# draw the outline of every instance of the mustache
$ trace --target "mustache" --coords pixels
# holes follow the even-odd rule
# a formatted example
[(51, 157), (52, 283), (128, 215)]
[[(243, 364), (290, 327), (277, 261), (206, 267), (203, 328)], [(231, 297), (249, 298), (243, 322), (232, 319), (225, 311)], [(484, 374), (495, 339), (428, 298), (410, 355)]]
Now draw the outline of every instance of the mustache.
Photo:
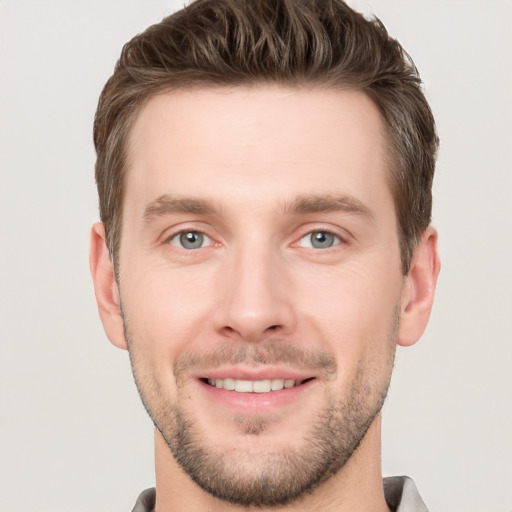
[(249, 344), (240, 342), (224, 344), (208, 351), (196, 352), (185, 352), (179, 355), (174, 362), (173, 369), (176, 378), (187, 374), (193, 369), (206, 367), (210, 369), (225, 365), (236, 365), (245, 364), (250, 366), (283, 364), (302, 369), (315, 370), (323, 374), (331, 375), (337, 373), (337, 364), (333, 355), (325, 351), (299, 348), (292, 342), (277, 338), (266, 340), (260, 343)]

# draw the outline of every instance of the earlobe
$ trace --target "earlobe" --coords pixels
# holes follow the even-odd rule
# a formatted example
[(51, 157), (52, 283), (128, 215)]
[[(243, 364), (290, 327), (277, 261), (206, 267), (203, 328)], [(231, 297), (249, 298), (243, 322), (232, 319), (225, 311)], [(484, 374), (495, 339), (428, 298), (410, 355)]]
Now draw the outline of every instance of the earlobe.
[(123, 349), (127, 349), (127, 343), (124, 335), (123, 322), (119, 302), (119, 292), (112, 263), (110, 257), (106, 242), (105, 232), (103, 224), (99, 222), (94, 224), (91, 230), (90, 255), (89, 262), (93, 280), (98, 309), (102, 323), (108, 338), (116, 346)]
[(400, 325), (398, 337), (398, 345), (409, 346), (417, 342), (423, 333), (428, 322), (433, 303), (437, 279), (440, 269), (440, 262), (437, 243), (438, 239), (437, 231), (430, 225), (415, 250), (408, 275), (404, 284), (402, 299)]

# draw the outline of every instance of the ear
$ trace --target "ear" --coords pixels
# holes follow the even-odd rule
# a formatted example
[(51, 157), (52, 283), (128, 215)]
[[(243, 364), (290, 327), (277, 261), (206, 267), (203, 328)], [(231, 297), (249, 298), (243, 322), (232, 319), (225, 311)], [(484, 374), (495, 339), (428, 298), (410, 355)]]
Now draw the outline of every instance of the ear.
[(410, 269), (405, 281), (402, 297), (400, 325), (398, 336), (398, 345), (409, 346), (417, 342), (423, 333), (429, 320), (433, 302), (437, 279), (440, 269), (440, 262), (437, 244), (438, 239), (437, 232), (433, 227), (429, 225), (420, 242), (414, 251)]
[(94, 224), (91, 230), (90, 255), (89, 261), (99, 313), (104, 329), (110, 341), (116, 346), (123, 349), (127, 349), (127, 343), (124, 335), (123, 322), (120, 307), (120, 297), (113, 267), (107, 246), (104, 225), (100, 222)]

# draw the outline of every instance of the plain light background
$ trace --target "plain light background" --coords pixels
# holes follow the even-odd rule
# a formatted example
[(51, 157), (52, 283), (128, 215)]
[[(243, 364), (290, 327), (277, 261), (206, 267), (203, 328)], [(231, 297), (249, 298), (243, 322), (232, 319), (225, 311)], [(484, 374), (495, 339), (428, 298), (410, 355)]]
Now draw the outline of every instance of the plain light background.
[[(130, 511), (138, 492), (154, 483), (151, 424), (142, 407), (132, 381), (127, 355), (108, 344), (98, 318), (88, 267), (89, 226), (98, 218), (93, 169), (92, 121), (99, 92), (110, 74), (124, 42), (183, 3), (169, 0), (0, 0), (0, 344), (0, 511)], [(469, 0), (375, 0), (371, 2), (352, 2), (359, 10), (375, 12), (412, 55), (426, 84), (427, 94), (435, 114), (442, 143), (435, 186), (434, 224), (438, 227), (443, 265), (430, 326), (422, 340), (413, 348), (400, 349), (383, 421), (383, 474), (408, 474), (414, 478), (431, 512), (512, 512), (512, 501), (512, 2), (508, 0), (473, 1)]]

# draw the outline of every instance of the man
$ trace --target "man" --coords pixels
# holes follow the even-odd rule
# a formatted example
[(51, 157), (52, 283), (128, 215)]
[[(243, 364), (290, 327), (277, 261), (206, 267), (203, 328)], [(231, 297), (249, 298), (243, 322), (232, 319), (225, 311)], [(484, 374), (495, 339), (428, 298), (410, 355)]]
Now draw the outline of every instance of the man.
[(100, 315), (111, 343), (129, 351), (134, 377), (144, 404), (155, 425), (156, 489), (141, 494), (134, 511), (237, 511), (250, 509), (300, 511), (426, 511), (412, 481), (404, 477), (382, 480), (380, 465), (380, 413), (390, 381), (396, 345), (411, 345), (419, 339), (428, 321), (439, 267), (436, 231), (430, 226), (431, 188), (438, 142), (433, 119), (412, 62), (378, 21), (368, 21), (338, 0), (254, 0), (198, 0), (129, 41), (101, 96), (95, 122), (96, 170), (102, 222), (92, 228), (91, 267)]

